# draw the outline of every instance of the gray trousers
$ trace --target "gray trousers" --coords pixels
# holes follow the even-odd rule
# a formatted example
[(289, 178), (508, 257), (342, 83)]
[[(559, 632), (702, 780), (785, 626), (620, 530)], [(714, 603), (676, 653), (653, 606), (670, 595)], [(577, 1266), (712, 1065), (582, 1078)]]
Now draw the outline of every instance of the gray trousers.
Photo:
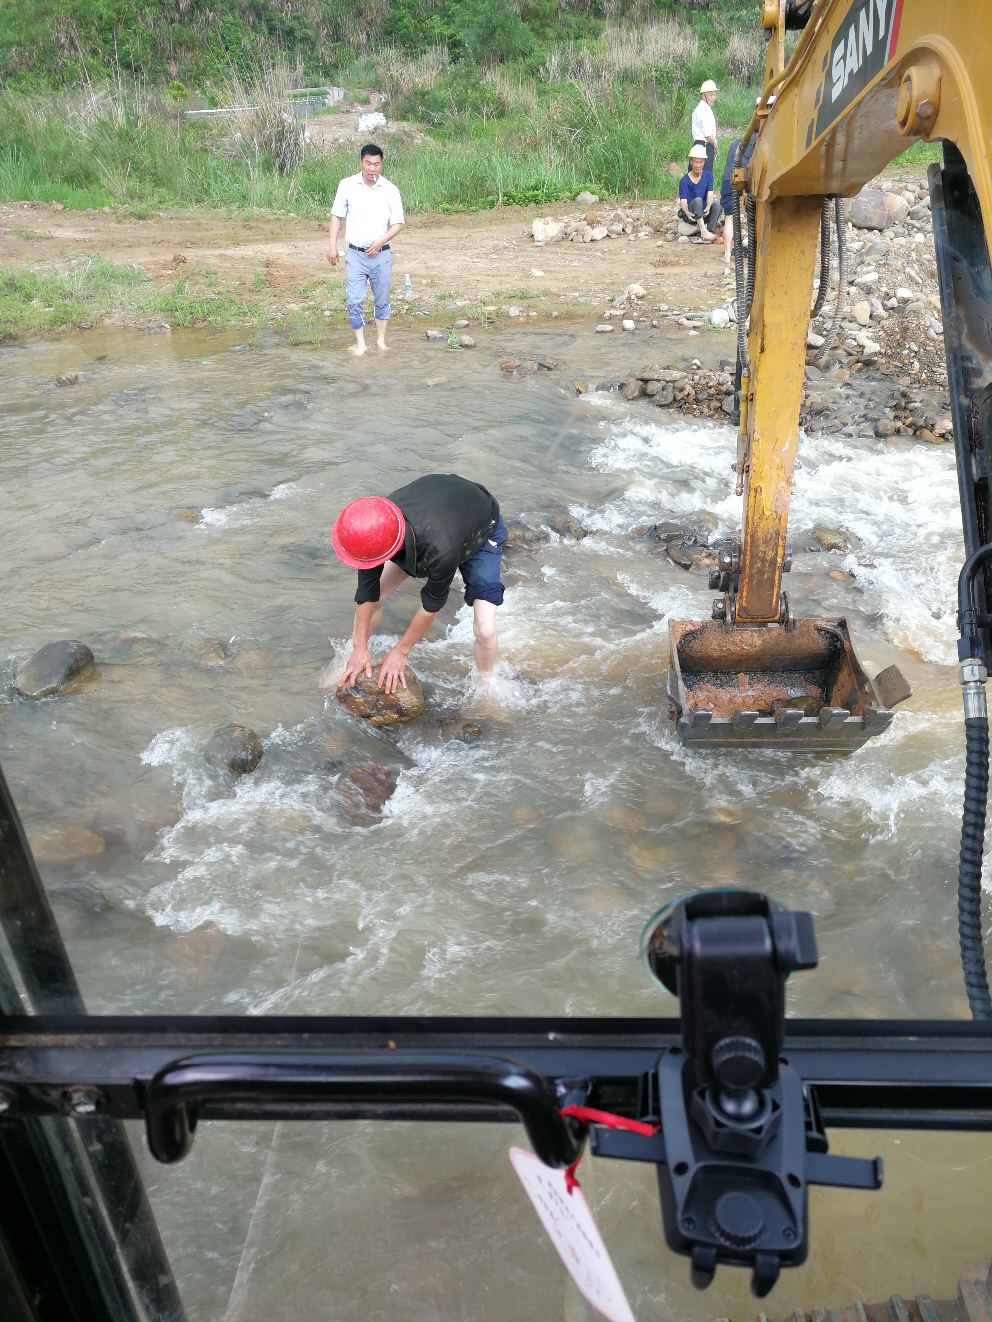
[(345, 255), (346, 291), (346, 305), (351, 328), (357, 329), (366, 325), (363, 306), (368, 286), (371, 285), (374, 301), (374, 317), (378, 320), (388, 320), (391, 314), (390, 301), (390, 286), (393, 254), (391, 250), (382, 251), (372, 258), (364, 252), (349, 247)]

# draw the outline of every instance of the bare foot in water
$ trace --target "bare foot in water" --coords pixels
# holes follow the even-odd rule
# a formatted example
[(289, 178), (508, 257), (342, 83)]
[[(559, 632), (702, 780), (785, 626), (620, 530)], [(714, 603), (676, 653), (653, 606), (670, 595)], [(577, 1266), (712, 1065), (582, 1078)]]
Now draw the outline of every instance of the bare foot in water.
[(356, 356), (363, 356), (367, 351), (367, 347), (364, 345), (356, 345), (351, 346), (348, 350), (349, 354)]
[(388, 351), (388, 345), (383, 341), (377, 341), (376, 347), (380, 352), (384, 352)]

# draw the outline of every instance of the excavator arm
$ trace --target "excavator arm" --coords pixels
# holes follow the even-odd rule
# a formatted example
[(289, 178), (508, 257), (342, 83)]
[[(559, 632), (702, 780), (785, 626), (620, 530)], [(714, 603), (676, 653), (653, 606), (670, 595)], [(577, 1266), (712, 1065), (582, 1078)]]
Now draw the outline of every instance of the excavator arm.
[[(714, 623), (673, 621), (668, 690), (679, 735), (685, 742), (773, 742), (784, 746), (851, 749), (888, 726), (892, 705), (909, 691), (881, 677), (869, 681), (857, 659), (846, 619), (794, 619), (781, 579), (792, 563), (786, 540), (813, 286), (821, 227), (829, 222), (830, 200), (850, 196), (917, 140), (944, 140), (945, 168), (931, 166), (930, 187), (968, 555), (989, 539), (992, 517), (988, 498), (990, 387), (992, 379), (992, 292), (988, 258), (992, 202), (989, 144), (992, 125), (992, 9), (953, 0), (763, 0), (762, 21), (769, 34), (765, 87), (741, 147), (757, 134), (750, 162), (734, 171), (735, 192), (748, 196), (750, 322), (745, 343), (742, 271), (738, 268), (740, 423), (737, 464), (744, 501), (741, 544), (723, 553), (710, 582), (724, 591), (714, 604)], [(802, 27), (792, 58), (785, 65), (785, 30)]]

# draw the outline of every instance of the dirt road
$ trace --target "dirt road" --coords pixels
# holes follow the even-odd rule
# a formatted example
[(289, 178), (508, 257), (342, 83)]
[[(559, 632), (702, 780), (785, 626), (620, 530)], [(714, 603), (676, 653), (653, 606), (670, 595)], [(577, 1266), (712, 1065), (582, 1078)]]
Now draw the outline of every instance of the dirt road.
[[(585, 304), (590, 317), (634, 282), (645, 287), (647, 307), (660, 302), (696, 310), (721, 304), (726, 293), (722, 245), (674, 244), (656, 236), (625, 235), (592, 243), (558, 241), (538, 248), (531, 237), (531, 221), (549, 209), (513, 207), (469, 214), (412, 216), (394, 245), (394, 290), (402, 296), (404, 274), (410, 273), (417, 310), (439, 313), (466, 300), (502, 309), (513, 303), (540, 314)], [(336, 319), (342, 311), (343, 271), (327, 263), (327, 227), (313, 219), (264, 215), (252, 219), (230, 218), (216, 212), (170, 213), (138, 220), (124, 208), (83, 213), (58, 210), (43, 203), (10, 203), (0, 207), (0, 263), (27, 264), (39, 270), (65, 269), (72, 255), (95, 253), (118, 264), (137, 266), (157, 287), (171, 288), (177, 278), (206, 284), (217, 293), (248, 295), (273, 319), (302, 309), (332, 312)], [(582, 212), (573, 204), (567, 214)]]

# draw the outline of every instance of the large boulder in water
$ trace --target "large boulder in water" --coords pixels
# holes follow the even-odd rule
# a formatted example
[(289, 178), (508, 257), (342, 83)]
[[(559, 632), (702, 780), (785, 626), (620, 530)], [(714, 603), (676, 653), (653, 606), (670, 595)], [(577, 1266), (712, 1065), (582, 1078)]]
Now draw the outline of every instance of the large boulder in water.
[(339, 688), (336, 695), (342, 706), (351, 714), (368, 720), (374, 727), (412, 720), (422, 714), (425, 704), (421, 685), (415, 674), (408, 666), (404, 668), (405, 690), (401, 683), (393, 694), (388, 694), (376, 686), (380, 668), (377, 664), (371, 678), (362, 673), (353, 686), (345, 685)]
[(235, 779), (255, 770), (263, 755), (263, 748), (260, 738), (251, 728), (232, 724), (219, 729), (211, 736), (204, 751), (207, 762), (213, 767), (228, 771)]
[(46, 644), (15, 672), (14, 687), (19, 696), (30, 698), (41, 698), (56, 694), (94, 669), (95, 662), (93, 654), (89, 647), (77, 640), (58, 640)]

